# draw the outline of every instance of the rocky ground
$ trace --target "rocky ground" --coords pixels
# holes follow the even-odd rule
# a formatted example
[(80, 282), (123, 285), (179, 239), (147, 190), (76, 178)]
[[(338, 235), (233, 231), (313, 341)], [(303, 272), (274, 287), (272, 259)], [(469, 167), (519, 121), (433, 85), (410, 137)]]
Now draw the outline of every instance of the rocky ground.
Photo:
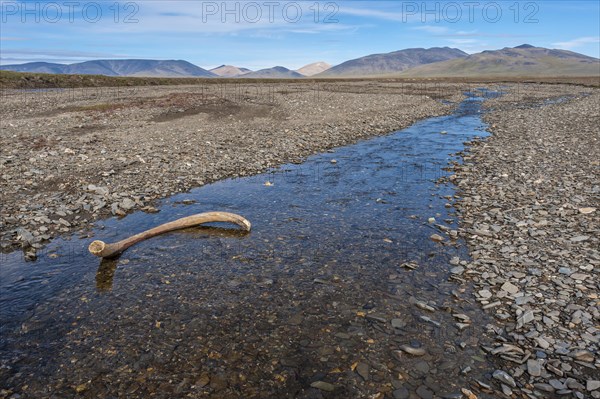
[(461, 84), (352, 83), (282, 83), (222, 84), (145, 88), (88, 88), (26, 92), (5, 90), (2, 95), (0, 150), (0, 242), (4, 251), (23, 247), (27, 258), (34, 259), (36, 251), (48, 240), (60, 234), (77, 232), (84, 237), (94, 220), (112, 215), (122, 216), (137, 209), (153, 212), (152, 201), (224, 178), (249, 175), (286, 162), (298, 162), (305, 156), (364, 138), (405, 127), (419, 119), (449, 112), (453, 107), (439, 100), (460, 100)]
[[(473, 261), (454, 270), (458, 279), (474, 283), (476, 299), (497, 321), (487, 327), (497, 336), (495, 345), (485, 348), (497, 360), (498, 370), (493, 373), (506, 397), (557, 397), (600, 398), (600, 295), (600, 162), (600, 93), (596, 90), (581, 97), (581, 88), (546, 88), (531, 90), (522, 87), (506, 97), (487, 102), (490, 112), (486, 117), (494, 136), (472, 144), (464, 165), (456, 167), (456, 174), (452, 179), (458, 184), (461, 198), (456, 205), (461, 213), (465, 236), (469, 244)], [(548, 92), (561, 90), (570, 100), (562, 102)]]
[[(359, 82), (315, 85), (279, 83), (262, 87), (233, 85), (206, 87), (195, 86), (110, 90), (95, 89), (39, 93), (4, 93), (0, 139), (0, 232), (4, 250), (24, 247), (30, 259), (45, 241), (61, 233), (77, 232), (87, 236), (94, 220), (139, 209), (152, 212), (154, 200), (226, 177), (248, 175), (285, 162), (298, 162), (307, 155), (405, 126), (420, 118), (451, 112), (454, 106), (439, 99), (458, 101), (465, 87), (458, 84), (435, 85)], [(495, 322), (486, 325), (487, 334), (478, 341), (496, 366), (490, 372), (492, 380), (473, 381), (474, 391), (507, 398), (538, 398), (555, 397), (600, 398), (599, 320), (600, 160), (600, 91), (582, 86), (521, 84), (507, 86), (507, 95), (487, 101), (491, 138), (473, 142), (451, 179), (459, 189), (455, 205), (463, 221), (459, 233), (469, 244), (471, 260), (450, 260), (452, 280), (464, 285), (456, 296), (467, 300), (470, 292)], [(414, 393), (393, 384), (377, 397), (416, 398), (434, 397), (430, 391), (417, 386)], [(354, 364), (360, 379), (377, 374), (373, 365)], [(414, 365), (414, 372), (429, 374), (429, 365), (423, 361), (411, 363), (404, 359), (401, 365)], [(330, 385), (319, 380), (310, 385), (327, 395)], [(419, 359), (419, 348), (405, 345), (399, 349)], [(457, 366), (449, 361), (431, 363), (443, 370)], [(420, 325), (408, 321), (407, 326), (426, 336)], [(231, 292), (232, 301), (240, 301), (240, 287)], [(426, 303), (415, 302), (414, 307), (431, 312)], [(464, 389), (462, 397), (477, 398), (472, 391)], [(398, 296), (394, 300), (409, 303), (413, 298)], [(145, 311), (162, 309), (144, 302)], [(391, 319), (391, 327), (396, 328), (400, 320)], [(215, 325), (215, 332), (223, 331), (222, 325)], [(414, 273), (424, 280), (428, 274)], [(195, 297), (190, 303), (203, 303)], [(307, 343), (317, 342), (312, 335)]]

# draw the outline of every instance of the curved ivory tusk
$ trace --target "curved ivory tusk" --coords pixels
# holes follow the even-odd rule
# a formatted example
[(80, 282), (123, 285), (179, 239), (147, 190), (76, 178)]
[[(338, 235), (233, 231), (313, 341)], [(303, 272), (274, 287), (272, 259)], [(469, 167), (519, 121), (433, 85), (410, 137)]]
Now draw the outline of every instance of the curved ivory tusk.
[(108, 244), (98, 240), (92, 242), (88, 248), (93, 255), (105, 258), (113, 257), (121, 253), (131, 246), (141, 241), (167, 232), (196, 226), (204, 223), (213, 222), (228, 222), (236, 224), (248, 231), (251, 229), (251, 223), (246, 219), (241, 216), (232, 213), (224, 212), (207, 212), (186, 217), (167, 223), (161, 225), (112, 244)]

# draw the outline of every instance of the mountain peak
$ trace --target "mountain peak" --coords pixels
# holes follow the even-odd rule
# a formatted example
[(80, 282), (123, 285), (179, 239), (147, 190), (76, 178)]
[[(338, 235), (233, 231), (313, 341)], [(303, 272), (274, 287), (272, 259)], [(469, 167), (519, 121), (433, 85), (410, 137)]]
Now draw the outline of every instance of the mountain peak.
[[(597, 76), (600, 65), (600, 60), (577, 53), (561, 50), (554, 50), (525, 44), (514, 48), (507, 47), (497, 50), (487, 50), (480, 53), (473, 54), (465, 58), (461, 58), (420, 66), (399, 75), (421, 78), (428, 77), (486, 77), (499, 76), (503, 77), (516, 76)], [(526, 51), (514, 51), (523, 49)]]
[(248, 69), (231, 65), (224, 64), (210, 70), (214, 74), (221, 77), (234, 77), (243, 75), (251, 70)]
[(339, 76), (365, 76), (384, 75), (393, 73), (397, 73), (416, 66), (459, 58), (467, 57), (468, 54), (458, 49), (434, 47), (429, 49), (421, 48), (412, 48), (379, 54), (373, 54), (344, 62), (329, 69), (319, 75), (320, 77)]
[(323, 61), (319, 61), (317, 62), (311, 63), (303, 66), (296, 71), (297, 72), (305, 76), (312, 76), (317, 74), (323, 72), (328, 69), (331, 68), (331, 65)]
[(290, 70), (282, 66), (275, 66), (275, 67), (263, 69), (253, 72), (248, 73), (243, 76), (245, 78), (300, 78), (304, 76), (299, 73)]

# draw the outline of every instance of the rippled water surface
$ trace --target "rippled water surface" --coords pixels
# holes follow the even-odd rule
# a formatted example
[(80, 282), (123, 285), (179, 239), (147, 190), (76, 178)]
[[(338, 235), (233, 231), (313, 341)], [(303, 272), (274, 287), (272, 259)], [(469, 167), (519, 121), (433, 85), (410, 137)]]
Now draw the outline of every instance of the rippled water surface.
[[(482, 97), (470, 97), (453, 115), (425, 120), (405, 130), (311, 157), (301, 165), (287, 165), (265, 174), (215, 183), (163, 201), (158, 214), (135, 213), (121, 220), (106, 220), (93, 238), (111, 242), (182, 216), (217, 209), (242, 214), (254, 224), (249, 235), (227, 225), (197, 228), (156, 237), (132, 247), (117, 260), (101, 262), (87, 253), (88, 240), (55, 241), (38, 261), (25, 264), (19, 254), (3, 255), (0, 271), (0, 389), (6, 398), (17, 392), (22, 397), (113, 397), (316, 398), (403, 397), (411, 393), (444, 395), (456, 393), (476, 379), (489, 382), (488, 365), (479, 347), (485, 320), (460, 284), (450, 279), (451, 258), (468, 259), (463, 241), (451, 241), (443, 230), (458, 228), (452, 206), (454, 186), (435, 182), (449, 173), (443, 171), (463, 148), (463, 142), (486, 135), (479, 113)], [(402, 345), (426, 351), (421, 357), (397, 351)], [(473, 323), (459, 330), (457, 314), (465, 314)], [(447, 237), (442, 244), (430, 240), (432, 233)]]

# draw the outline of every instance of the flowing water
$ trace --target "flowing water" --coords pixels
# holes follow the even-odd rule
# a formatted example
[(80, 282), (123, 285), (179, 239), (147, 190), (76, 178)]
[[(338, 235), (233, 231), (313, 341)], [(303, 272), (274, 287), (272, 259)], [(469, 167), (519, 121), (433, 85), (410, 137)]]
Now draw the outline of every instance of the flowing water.
[[(454, 201), (455, 186), (437, 181), (448, 174), (444, 169), (453, 161), (459, 162), (464, 142), (487, 134), (480, 116), (484, 91), (469, 95), (453, 115), (428, 119), (403, 130), (311, 157), (299, 165), (286, 165), (258, 176), (221, 181), (163, 201), (157, 214), (136, 213), (120, 220), (102, 221), (93, 238), (111, 242), (179, 217), (210, 210), (239, 212), (253, 223), (253, 231), (247, 234), (227, 225), (197, 228), (156, 237), (132, 247), (115, 261), (101, 261), (86, 252), (90, 240), (55, 240), (36, 262), (25, 263), (19, 254), (2, 255), (0, 277), (0, 397), (72, 397), (357, 398), (381, 393), (382, 397), (403, 397), (409, 393), (453, 395), (477, 379), (489, 382), (489, 366), (480, 347), (487, 322), (464, 285), (450, 279), (451, 258), (469, 259), (463, 240), (450, 240), (442, 229), (457, 229), (457, 218), (449, 204)], [(402, 345), (426, 351), (418, 357), (398, 350)], [(447, 237), (442, 244), (429, 239), (432, 233)]]

